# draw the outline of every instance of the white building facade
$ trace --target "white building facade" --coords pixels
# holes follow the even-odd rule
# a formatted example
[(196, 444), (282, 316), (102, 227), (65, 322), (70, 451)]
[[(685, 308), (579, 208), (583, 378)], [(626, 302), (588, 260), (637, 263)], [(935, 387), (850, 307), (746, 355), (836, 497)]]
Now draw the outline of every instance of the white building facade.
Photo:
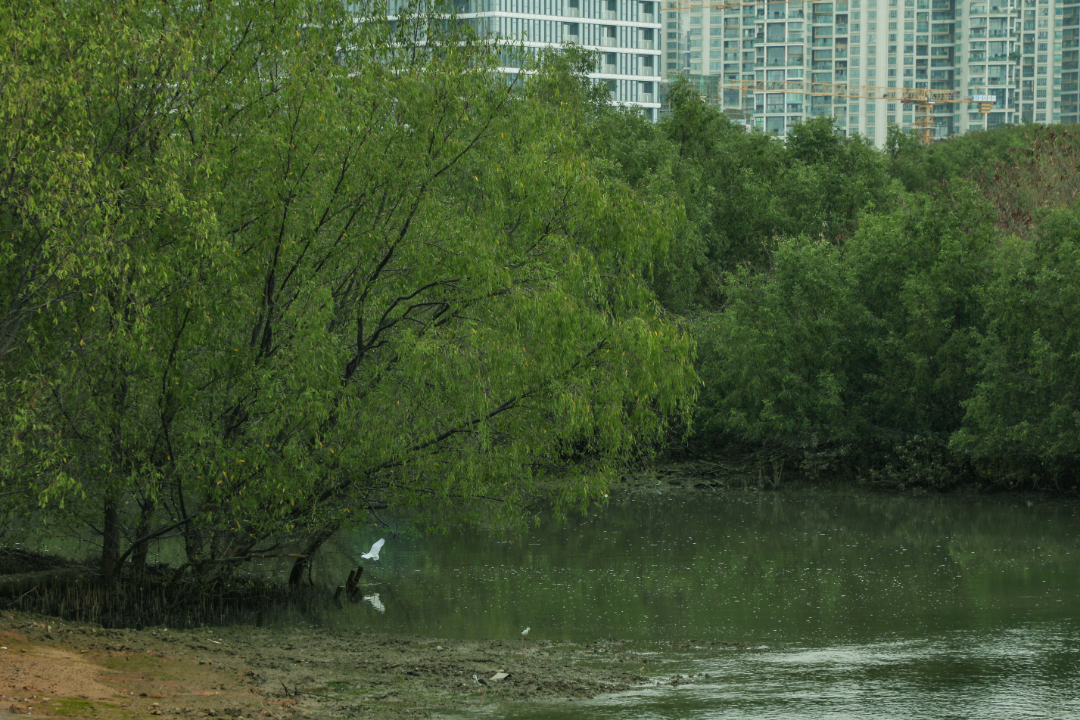
[[(658, 93), (661, 77), (659, 3), (653, 0), (466, 0), (457, 3), (459, 18), (469, 21), (479, 30), (535, 48), (575, 43), (598, 52), (600, 57), (597, 70), (589, 75), (595, 81), (605, 84), (610, 90), (614, 102), (639, 107), (652, 119), (656, 119), (660, 106)], [(516, 73), (516, 68), (508, 67), (503, 71)]]

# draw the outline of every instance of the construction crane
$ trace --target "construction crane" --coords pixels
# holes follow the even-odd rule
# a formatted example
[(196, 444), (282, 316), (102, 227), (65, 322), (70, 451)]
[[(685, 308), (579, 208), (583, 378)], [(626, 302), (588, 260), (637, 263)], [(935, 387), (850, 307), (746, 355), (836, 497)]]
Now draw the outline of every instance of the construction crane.
[[(778, 92), (830, 97), (877, 99), (891, 100), (916, 106), (913, 126), (924, 144), (932, 142), (934, 135), (934, 105), (938, 103), (977, 103), (981, 113), (988, 114), (996, 101), (995, 95), (976, 95), (965, 99), (957, 91), (922, 88), (900, 88), (825, 82), (814, 82), (801, 79), (786, 80), (718, 81), (716, 89), (735, 89), (747, 92)], [(667, 0), (665, 10), (683, 11), (704, 9), (721, 10), (750, 6), (760, 7), (781, 4), (810, 4), (809, 0), (743, 0), (739, 2), (707, 2), (703, 0)]]
[(703, 9), (718, 10), (723, 10), (746, 6), (762, 6), (780, 4), (803, 4), (810, 0), (744, 0), (740, 2), (698, 2), (683, 0), (678, 3), (669, 0), (662, 9), (667, 10), (699, 10)]
[(992, 95), (978, 95), (966, 98), (956, 91), (924, 88), (888, 87), (812, 81), (802, 79), (733, 81), (717, 79), (717, 89), (733, 89), (745, 92), (760, 93), (776, 92), (835, 98), (856, 98), (889, 100), (914, 105), (916, 109), (913, 125), (924, 143), (932, 142), (934, 135), (933, 109), (936, 103), (976, 103), (983, 114), (990, 112), (997, 97)]

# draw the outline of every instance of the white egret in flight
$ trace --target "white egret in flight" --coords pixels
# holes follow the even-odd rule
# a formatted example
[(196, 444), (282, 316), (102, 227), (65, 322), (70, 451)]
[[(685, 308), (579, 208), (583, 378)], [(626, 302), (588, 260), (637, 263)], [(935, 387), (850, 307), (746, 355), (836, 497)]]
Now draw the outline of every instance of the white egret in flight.
[(373, 544), (369, 552), (362, 554), (360, 558), (378, 561), (381, 548), (382, 548), (385, 542), (385, 538), (381, 538)]

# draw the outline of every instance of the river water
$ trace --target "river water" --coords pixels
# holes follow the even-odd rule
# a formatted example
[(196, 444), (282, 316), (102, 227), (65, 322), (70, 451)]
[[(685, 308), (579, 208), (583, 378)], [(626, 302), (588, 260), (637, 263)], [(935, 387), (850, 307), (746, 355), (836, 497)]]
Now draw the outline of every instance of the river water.
[[(379, 563), (366, 563), (364, 594), (380, 596), (330, 617), (331, 624), (397, 633), (456, 638), (518, 638), (522, 628), (531, 627), (530, 639), (587, 642), (608, 638), (627, 641), (626, 648), (653, 654), (654, 661), (635, 669), (660, 684), (586, 701), (505, 705), (489, 702), (480, 714), (493, 718), (876, 718), (1080, 718), (1080, 514), (1076, 505), (966, 497), (897, 497), (865, 494), (736, 492), (712, 494), (636, 496), (613, 500), (596, 514), (558, 526), (548, 523), (511, 543), (474, 533), (418, 539), (375, 528), (336, 538), (313, 571), (316, 583), (339, 584), (355, 558), (382, 534), (388, 538)], [(676, 674), (694, 678), (674, 687), (669, 681)]]

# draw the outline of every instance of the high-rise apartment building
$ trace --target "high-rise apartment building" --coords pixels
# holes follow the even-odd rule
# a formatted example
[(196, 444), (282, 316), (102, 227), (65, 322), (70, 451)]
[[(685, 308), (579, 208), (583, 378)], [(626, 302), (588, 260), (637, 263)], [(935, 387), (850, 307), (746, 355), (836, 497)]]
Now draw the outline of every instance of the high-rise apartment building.
[[(654, 0), (460, 0), (456, 4), (460, 18), (469, 21), (480, 31), (520, 43), (529, 49), (573, 43), (595, 50), (599, 53), (598, 68), (589, 76), (610, 88), (613, 102), (641, 107), (650, 118), (655, 119), (660, 107), (658, 93), (662, 70), (660, 63), (658, 2)], [(517, 68), (505, 67), (507, 73), (515, 72)]]
[[(920, 106), (902, 102), (903, 88), (948, 91), (952, 100), (921, 107), (928, 135), (940, 138), (1007, 123), (1080, 122), (1080, 0), (845, 0), (841, 2), (696, 2), (692, 0), (663, 0), (664, 75), (717, 75), (718, 93), (714, 99), (725, 111), (751, 114), (753, 124), (772, 134), (784, 135), (794, 122), (821, 115), (834, 116), (840, 129), (865, 135), (881, 146), (890, 121), (909, 128), (920, 123)], [(811, 87), (800, 83), (813, 83), (819, 94), (792, 92)], [(875, 88), (898, 89), (888, 100)]]

